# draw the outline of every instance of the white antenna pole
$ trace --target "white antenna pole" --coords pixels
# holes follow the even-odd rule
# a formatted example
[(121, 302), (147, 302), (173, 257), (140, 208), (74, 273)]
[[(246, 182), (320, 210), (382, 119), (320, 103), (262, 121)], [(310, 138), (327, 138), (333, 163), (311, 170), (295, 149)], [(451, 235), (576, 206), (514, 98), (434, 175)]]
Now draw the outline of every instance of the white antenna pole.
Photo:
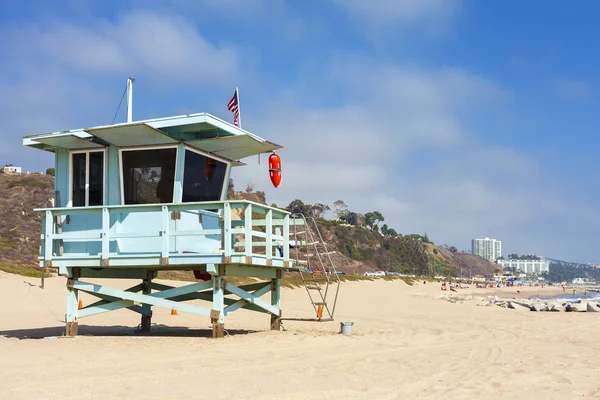
[(241, 110), (240, 106), (241, 104), (240, 100), (238, 87), (236, 87), (236, 92), (238, 103), (238, 127), (241, 128), (242, 128), (241, 119)]
[(129, 77), (127, 81), (128, 102), (127, 105), (127, 122), (132, 122), (132, 84), (135, 80), (134, 78), (130, 77)]

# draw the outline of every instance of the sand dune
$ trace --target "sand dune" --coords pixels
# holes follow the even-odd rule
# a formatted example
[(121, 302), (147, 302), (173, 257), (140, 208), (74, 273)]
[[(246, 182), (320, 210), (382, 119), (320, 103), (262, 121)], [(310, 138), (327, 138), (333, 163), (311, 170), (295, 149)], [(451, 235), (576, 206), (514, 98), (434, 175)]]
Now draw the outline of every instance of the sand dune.
[[(522, 312), (495, 307), (479, 307), (476, 302), (450, 303), (434, 298), (441, 293), (438, 285), (429, 284), (410, 287), (400, 281), (379, 281), (342, 284), (335, 323), (284, 322), (285, 332), (269, 332), (269, 316), (247, 311), (235, 312), (226, 321), (227, 337), (219, 340), (209, 339), (209, 320), (181, 313), (174, 317), (167, 311), (156, 307), (153, 320), (157, 333), (148, 338), (127, 334), (139, 324), (138, 315), (124, 310), (81, 319), (79, 337), (27, 339), (60, 335), (64, 329), (64, 278), (46, 279), (46, 290), (40, 290), (38, 280), (5, 274), (0, 274), (0, 360), (0, 390), (4, 399), (94, 399), (98, 398), (191, 399), (205, 398), (218, 399), (483, 399), (525, 398), (530, 399), (600, 398), (600, 381), (598, 377), (600, 345), (596, 338), (600, 325), (600, 315), (583, 313), (544, 313)], [(285, 316), (312, 316), (305, 291), (284, 289), (282, 306)], [(353, 336), (337, 334), (341, 320), (355, 321)], [(528, 287), (523, 296), (540, 289)]]

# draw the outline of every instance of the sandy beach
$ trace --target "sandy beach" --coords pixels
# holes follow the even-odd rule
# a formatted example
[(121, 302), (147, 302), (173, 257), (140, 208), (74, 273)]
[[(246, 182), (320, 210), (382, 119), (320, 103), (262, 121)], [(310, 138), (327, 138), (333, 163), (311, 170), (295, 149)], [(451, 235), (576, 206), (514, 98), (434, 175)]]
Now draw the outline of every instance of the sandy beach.
[[(400, 281), (347, 282), (342, 285), (335, 323), (284, 322), (285, 332), (268, 332), (269, 316), (247, 311), (234, 312), (226, 321), (227, 336), (223, 339), (210, 339), (210, 320), (186, 314), (170, 315), (169, 310), (155, 308), (153, 321), (156, 332), (150, 337), (130, 334), (139, 323), (138, 315), (125, 310), (80, 319), (80, 336), (73, 338), (59, 337), (64, 330), (65, 278), (47, 278), (45, 290), (39, 289), (39, 280), (0, 273), (0, 359), (0, 391), (5, 399), (104, 399), (133, 398), (156, 399), (449, 399), (549, 399), (600, 398), (600, 382), (598, 378), (600, 343), (597, 339), (600, 326), (600, 314), (523, 312), (497, 307), (483, 307), (472, 301), (450, 303), (436, 298), (443, 293), (437, 284), (417, 284), (411, 287)], [(282, 306), (285, 317), (312, 317), (305, 290), (283, 289)], [(517, 289), (462, 289), (461, 294), (515, 296)], [(522, 288), (518, 294), (524, 297), (537, 294), (547, 296), (560, 289)], [(354, 321), (353, 336), (339, 335), (339, 321)], [(93, 300), (82, 295), (84, 303)]]

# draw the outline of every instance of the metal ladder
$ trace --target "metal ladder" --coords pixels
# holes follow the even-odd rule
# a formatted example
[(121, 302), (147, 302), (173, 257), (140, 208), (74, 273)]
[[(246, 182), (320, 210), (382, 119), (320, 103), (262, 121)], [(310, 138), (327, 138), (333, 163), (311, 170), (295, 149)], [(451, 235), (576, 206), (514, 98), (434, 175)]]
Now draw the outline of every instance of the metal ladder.
[[(334, 320), (334, 314), (340, 287), (340, 279), (315, 219), (301, 214), (291, 214), (293, 231), (289, 234), (296, 245), (294, 249), (295, 260), (298, 271), (308, 295), (316, 316), (315, 318), (282, 318), (283, 320), (312, 321), (324, 322)], [(299, 227), (304, 227), (303, 231), (299, 231)], [(333, 296), (333, 301), (327, 301)], [(330, 287), (335, 284), (335, 289)], [(301, 247), (305, 251), (301, 253)]]

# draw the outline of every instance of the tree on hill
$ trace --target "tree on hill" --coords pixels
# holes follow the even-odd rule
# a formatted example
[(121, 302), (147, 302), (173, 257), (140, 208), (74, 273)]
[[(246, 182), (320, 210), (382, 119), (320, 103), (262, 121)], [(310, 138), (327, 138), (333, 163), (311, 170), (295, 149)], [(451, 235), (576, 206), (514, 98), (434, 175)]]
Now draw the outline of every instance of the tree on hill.
[(378, 231), (379, 227), (378, 226), (378, 222), (383, 222), (384, 218), (382, 214), (381, 213), (377, 211), (372, 211), (374, 212), (369, 212), (365, 214), (365, 225), (374, 231)]
[(343, 221), (351, 225), (362, 225), (365, 218), (363, 215), (355, 212), (349, 212), (339, 218)]
[(311, 216), (310, 209), (304, 202), (298, 199), (294, 199), (285, 209), (288, 211), (294, 214), (301, 214), (307, 217)]
[(388, 233), (388, 229), (389, 229), (387, 224), (383, 224), (380, 231), (381, 231), (381, 232), (385, 237)]
[(316, 219), (322, 219), (324, 213), (330, 210), (330, 207), (324, 204), (320, 203), (317, 203), (310, 207), (311, 216), (315, 218)]
[(312, 217), (316, 219), (322, 219), (324, 213), (330, 210), (330, 207), (326, 205), (321, 203), (317, 203), (314, 205), (306, 204), (302, 201), (298, 199), (294, 199), (286, 208), (286, 210), (294, 214), (301, 214), (307, 217)]
[(334, 209), (333, 214), (334, 212), (334, 214), (338, 220), (342, 220), (343, 217), (346, 216), (349, 211), (347, 206), (345, 202), (341, 200), (338, 200), (333, 203)]

